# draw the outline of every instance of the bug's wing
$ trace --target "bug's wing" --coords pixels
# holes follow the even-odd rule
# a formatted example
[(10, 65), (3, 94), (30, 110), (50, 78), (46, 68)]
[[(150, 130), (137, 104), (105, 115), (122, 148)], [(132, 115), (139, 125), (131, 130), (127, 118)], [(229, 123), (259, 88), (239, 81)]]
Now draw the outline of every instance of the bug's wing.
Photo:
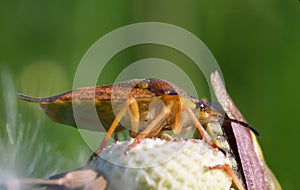
[[(241, 160), (243, 171), (245, 176), (248, 189), (261, 189), (280, 190), (282, 189), (278, 181), (265, 162), (260, 146), (257, 140), (255, 135), (250, 131), (244, 127), (240, 126), (240, 124), (232, 122), (231, 124), (234, 135), (236, 139), (236, 142)], [(227, 92), (223, 82), (218, 72), (216, 72), (211, 74), (211, 81), (213, 89), (218, 100), (222, 107), (229, 117), (245, 122), (245, 119), (235, 105)]]
[[(70, 97), (72, 92), (68, 92), (70, 93), (66, 93), (58, 95), (45, 98), (35, 98), (21, 94), (17, 94), (19, 98), (25, 101), (32, 102), (40, 104), (41, 108), (45, 111), (46, 115), (53, 121), (58, 123), (62, 123), (73, 127), (77, 127), (73, 112), (72, 103), (72, 99), (62, 99), (63, 96), (70, 94)], [(83, 107), (88, 107), (86, 106), (90, 104), (79, 104), (83, 109), (81, 110), (88, 110)], [(88, 111), (86, 111), (82, 113), (86, 113)]]
[[(30, 102), (38, 103), (45, 112), (48, 117), (53, 121), (59, 123), (65, 124), (76, 128), (79, 127), (82, 129), (85, 129), (95, 131), (100, 131), (103, 129), (99, 125), (99, 119), (104, 118), (111, 118), (111, 111), (110, 101), (107, 97), (110, 95), (104, 94), (102, 99), (96, 99), (93, 95), (98, 88), (94, 87), (90, 87), (88, 88), (84, 88), (45, 98), (34, 98), (21, 94), (17, 94), (19, 98), (25, 101)], [(75, 119), (74, 106), (76, 106), (76, 121)], [(98, 114), (98, 112), (102, 114), (98, 116), (100, 117), (95, 117), (95, 114)], [(99, 90), (105, 91), (106, 89), (103, 88)], [(78, 126), (78, 122), (80, 122), (80, 126)], [(108, 114), (110, 117), (107, 117)]]
[(41, 107), (52, 121), (68, 125), (77, 128), (95, 131), (103, 131), (107, 130), (114, 119), (119, 110), (128, 98), (129, 96), (133, 96), (139, 102), (146, 102), (156, 95), (146, 88), (135, 88), (134, 84), (135, 84), (143, 80), (137, 79), (111, 85), (95, 86), (81, 88), (46, 98), (34, 98), (21, 94), (17, 94), (20, 99), (29, 102), (39, 103)]

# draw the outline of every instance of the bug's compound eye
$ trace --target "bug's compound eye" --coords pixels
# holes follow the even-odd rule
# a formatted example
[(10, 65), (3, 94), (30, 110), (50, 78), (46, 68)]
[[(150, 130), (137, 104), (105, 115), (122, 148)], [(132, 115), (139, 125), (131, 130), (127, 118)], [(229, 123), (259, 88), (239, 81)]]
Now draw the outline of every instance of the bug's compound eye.
[(202, 112), (205, 108), (205, 106), (202, 102), (200, 105), (200, 109)]

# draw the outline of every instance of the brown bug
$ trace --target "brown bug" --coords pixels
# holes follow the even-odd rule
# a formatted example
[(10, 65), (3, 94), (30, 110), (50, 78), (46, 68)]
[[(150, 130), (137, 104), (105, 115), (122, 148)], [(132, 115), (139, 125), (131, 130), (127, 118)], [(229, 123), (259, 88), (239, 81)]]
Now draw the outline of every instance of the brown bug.
[[(202, 125), (210, 122), (226, 120), (235, 123), (249, 131), (249, 129), (258, 134), (251, 126), (244, 122), (227, 116), (223, 116), (222, 111), (217, 109), (206, 101), (191, 97), (181, 89), (170, 83), (164, 80), (156, 79), (138, 79), (109, 85), (81, 88), (65, 93), (47, 98), (33, 98), (20, 94), (17, 95), (22, 99), (27, 101), (39, 103), (46, 113), (53, 121), (77, 127), (77, 124), (74, 117), (73, 108), (74, 105), (78, 107), (82, 114), (79, 119), (87, 121), (88, 125), (84, 125), (84, 129), (97, 130), (97, 126), (92, 125), (93, 118), (89, 118), (90, 108), (96, 108), (97, 114), (107, 132), (100, 146), (89, 159), (89, 164), (106, 145), (113, 133), (117, 134), (120, 131), (128, 128), (130, 136), (136, 138), (130, 147), (132, 148), (144, 138), (160, 136), (162, 131), (171, 130), (176, 134), (183, 134), (190, 130), (191, 126), (196, 126), (203, 140), (213, 147), (222, 150), (222, 149), (213, 142), (211, 137), (205, 130)], [(227, 173), (232, 177), (234, 182), (239, 189), (243, 188), (240, 181), (230, 167), (224, 167)], [(125, 125), (129, 122), (129, 128)], [(150, 106), (154, 103), (154, 106)]]

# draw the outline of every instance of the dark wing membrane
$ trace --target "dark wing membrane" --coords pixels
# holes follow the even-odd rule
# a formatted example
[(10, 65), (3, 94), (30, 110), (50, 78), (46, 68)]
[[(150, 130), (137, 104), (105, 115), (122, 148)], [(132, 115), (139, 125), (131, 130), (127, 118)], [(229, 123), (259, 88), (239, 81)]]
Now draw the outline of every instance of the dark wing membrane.
[(54, 101), (58, 99), (66, 94), (69, 94), (73, 92), (71, 91), (69, 92), (68, 92), (58, 95), (45, 98), (36, 98), (32, 97), (19, 93), (17, 93), (17, 96), (21, 99), (28, 102), (34, 102), (38, 103), (43, 102), (49, 102)]

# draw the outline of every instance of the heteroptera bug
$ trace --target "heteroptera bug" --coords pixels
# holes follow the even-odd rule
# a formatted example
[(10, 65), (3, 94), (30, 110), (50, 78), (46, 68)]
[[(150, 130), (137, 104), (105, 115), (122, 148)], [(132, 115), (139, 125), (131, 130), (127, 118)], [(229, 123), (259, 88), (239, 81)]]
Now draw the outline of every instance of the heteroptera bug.
[[(219, 148), (213, 141), (204, 129), (202, 125), (210, 122), (225, 120), (236, 123), (257, 133), (253, 128), (246, 123), (223, 115), (221, 111), (212, 106), (207, 102), (191, 97), (181, 89), (170, 83), (164, 80), (154, 79), (137, 79), (124, 82), (108, 85), (93, 87), (80, 88), (69, 92), (47, 98), (33, 98), (20, 94), (17, 95), (22, 99), (27, 101), (39, 103), (46, 113), (53, 121), (77, 127), (73, 113), (73, 107), (75, 103), (78, 106), (83, 114), (82, 119), (92, 122), (93, 120), (88, 117), (89, 110), (91, 105), (96, 107), (98, 116), (107, 132), (99, 148), (94, 153), (89, 160), (90, 161), (105, 147), (111, 135), (126, 128), (120, 121), (125, 118), (129, 121), (131, 128), (127, 128), (130, 131), (130, 136), (135, 138), (135, 142), (130, 146), (133, 147), (140, 142), (143, 138), (159, 136), (161, 131), (172, 130), (175, 134), (184, 133), (188, 130), (190, 126), (196, 126), (204, 141), (213, 147)], [(149, 106), (156, 101), (162, 102), (164, 106)], [(234, 174), (227, 171), (234, 178), (235, 185), (240, 183)], [(86, 129), (95, 130), (95, 126), (89, 124)], [(113, 104), (117, 104), (117, 112), (113, 111)], [(241, 189), (241, 185), (237, 185)]]
[[(236, 122), (240, 122), (227, 117), (223, 117), (222, 113), (204, 101), (191, 97), (180, 88), (164, 80), (156, 79), (137, 79), (109, 85), (81, 88), (62, 94), (46, 98), (32, 98), (21, 94), (17, 94), (20, 98), (26, 101), (39, 103), (46, 113), (53, 121), (77, 127), (73, 112), (72, 105), (75, 104), (80, 107), (83, 119), (87, 120), (90, 124), (94, 120), (88, 117), (90, 105), (94, 105), (97, 110), (98, 116), (106, 130), (108, 130), (107, 135), (103, 141), (103, 147), (112, 133), (127, 129), (119, 122), (124, 118), (128, 119), (132, 127), (129, 129), (131, 137), (136, 137), (136, 143), (143, 138), (157, 136), (160, 131), (169, 130), (173, 130), (176, 134), (181, 133), (188, 127), (194, 124), (198, 129), (203, 139), (210, 143), (210, 137), (203, 128), (201, 124), (226, 119)], [(156, 100), (162, 101), (165, 107), (156, 108), (160, 106), (150, 108), (150, 104)], [(90, 130), (97, 130), (92, 124), (84, 127)], [(116, 104), (118, 108), (116, 112), (111, 104)], [(142, 123), (145, 122), (146, 124), (143, 128), (137, 125)], [(255, 130), (245, 123), (241, 123), (245, 126)]]
[[(222, 128), (226, 135), (227, 141), (230, 145), (238, 167), (235, 171), (236, 175), (240, 178), (241, 182), (244, 186), (245, 189), (252, 190), (281, 190), (281, 186), (274, 175), (268, 167), (264, 160), (264, 158), (260, 147), (255, 135), (249, 130), (243, 127), (237, 122), (225, 122)], [(244, 122), (247, 122), (242, 115), (233, 102), (226, 90), (224, 84), (221, 79), (217, 72), (211, 74), (211, 82), (216, 96), (219, 102), (228, 116), (233, 119)], [(218, 167), (213, 168), (222, 168), (222, 166)]]

